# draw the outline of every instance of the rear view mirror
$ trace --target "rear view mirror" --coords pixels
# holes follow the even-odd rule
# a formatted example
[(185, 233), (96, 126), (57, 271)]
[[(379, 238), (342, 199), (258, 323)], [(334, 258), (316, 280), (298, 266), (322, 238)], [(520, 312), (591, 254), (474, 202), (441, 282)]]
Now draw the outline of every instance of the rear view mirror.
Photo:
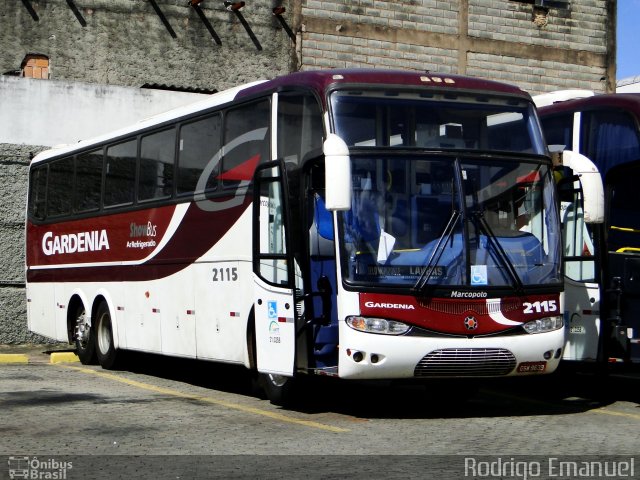
[(604, 222), (604, 189), (601, 175), (594, 163), (587, 157), (576, 152), (565, 150), (562, 154), (562, 163), (573, 170), (574, 174), (578, 175), (582, 186), (584, 203), (583, 208), (585, 222), (591, 224)]
[(323, 145), (323, 150), (325, 158), (325, 173), (326, 207), (328, 211), (342, 211), (351, 209), (351, 165), (348, 146), (337, 134), (329, 134)]

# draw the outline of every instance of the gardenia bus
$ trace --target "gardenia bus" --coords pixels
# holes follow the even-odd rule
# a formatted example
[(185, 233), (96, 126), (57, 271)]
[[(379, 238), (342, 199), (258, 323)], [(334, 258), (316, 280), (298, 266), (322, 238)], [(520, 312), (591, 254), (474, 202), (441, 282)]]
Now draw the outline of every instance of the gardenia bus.
[(550, 161), (531, 97), (516, 87), (485, 80), (429, 73), (370, 70), (334, 70), (303, 72), (238, 87), (102, 137), (43, 152), (31, 164), (28, 206), (26, 266), (29, 328), (34, 332), (76, 345), (81, 361), (112, 368), (125, 349), (245, 365), (257, 375), (272, 402), (284, 402), (300, 374), (323, 374), (349, 379), (427, 379), (435, 377), (490, 377), (552, 373), (562, 356), (564, 333), (560, 301), (562, 285), (559, 220)]

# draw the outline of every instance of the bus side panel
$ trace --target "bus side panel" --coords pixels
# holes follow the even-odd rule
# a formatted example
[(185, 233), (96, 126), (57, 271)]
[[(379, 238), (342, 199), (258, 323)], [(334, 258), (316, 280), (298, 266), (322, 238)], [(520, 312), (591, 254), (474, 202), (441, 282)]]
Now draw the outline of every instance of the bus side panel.
[(246, 323), (251, 307), (251, 285), (248, 281), (251, 277), (251, 261), (221, 261), (196, 264), (194, 270), (195, 280), (194, 284), (196, 309), (197, 349), (198, 358), (219, 360), (236, 363), (244, 363), (246, 347)]
[(50, 283), (29, 283), (27, 286), (28, 318), (28, 327), (30, 331), (51, 338), (56, 338), (56, 326), (54, 321), (55, 310), (54, 289), (54, 285)]
[[(252, 209), (247, 207), (242, 214), (224, 233), (219, 235), (220, 240), (193, 265), (193, 286), (195, 297), (197, 358), (217, 360), (235, 363), (245, 363), (247, 347), (246, 342), (247, 321), (252, 307), (251, 219)], [(212, 222), (206, 226), (212, 230), (220, 227), (218, 223)]]
[(128, 349), (158, 353), (162, 351), (161, 338), (161, 317), (162, 297), (157, 289), (150, 288), (153, 282), (136, 282), (129, 285), (124, 294), (125, 304), (124, 309), (125, 325)]
[(196, 321), (193, 289), (191, 285), (191, 269), (186, 269), (164, 280), (153, 282), (153, 290), (160, 300), (160, 310), (162, 343), (162, 353), (170, 355), (196, 357)]

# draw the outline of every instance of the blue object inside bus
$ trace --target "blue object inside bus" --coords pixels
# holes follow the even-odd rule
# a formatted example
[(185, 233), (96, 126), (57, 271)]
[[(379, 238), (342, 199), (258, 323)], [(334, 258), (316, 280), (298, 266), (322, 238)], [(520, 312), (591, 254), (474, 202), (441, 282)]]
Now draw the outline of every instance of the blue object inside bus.
[[(321, 277), (325, 277), (329, 280), (332, 292), (330, 325), (317, 325), (313, 326), (315, 368), (325, 368), (338, 366), (338, 327), (336, 297), (337, 288), (336, 283), (336, 265), (333, 222), (333, 214), (326, 209), (324, 199), (320, 196), (315, 194), (314, 203), (314, 221), (310, 231), (311, 288), (315, 291)], [(319, 316), (322, 311), (322, 300), (316, 296), (313, 301), (314, 316)]]

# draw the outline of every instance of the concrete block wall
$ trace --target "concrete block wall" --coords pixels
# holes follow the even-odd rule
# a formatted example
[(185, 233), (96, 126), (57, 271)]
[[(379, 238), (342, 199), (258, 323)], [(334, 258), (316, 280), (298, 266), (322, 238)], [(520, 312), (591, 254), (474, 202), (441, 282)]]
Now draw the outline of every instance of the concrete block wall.
[(24, 216), (26, 199), (28, 166), (32, 156), (45, 148), (31, 146), (0, 143), (0, 271), (0, 344), (41, 343), (50, 343), (48, 339), (28, 332), (26, 320), (26, 295), (24, 285)]
[(602, 79), (607, 76), (607, 50), (610, 40), (608, 29), (609, 19), (605, 0), (571, 0), (569, 9), (550, 9), (546, 18), (546, 26), (539, 28), (533, 24), (533, 10), (530, 4), (520, 2), (496, 0), (469, 0), (468, 27), (468, 38), (495, 42), (493, 51), (470, 51), (467, 58), (467, 74), (490, 78), (516, 84), (534, 94), (569, 88), (581, 88), (602, 92), (606, 91), (607, 85)]
[(531, 2), (508, 0), (415, 0), (408, 2), (392, 2), (372, 0), (302, 0), (302, 23), (301, 68), (342, 67), (402, 68), (464, 74), (513, 83), (534, 94), (567, 88), (585, 88), (599, 92), (612, 91), (615, 87), (615, 62), (613, 58), (615, 43), (615, 23), (611, 17), (616, 4), (602, 0), (572, 0), (568, 9), (552, 8), (548, 10), (544, 24), (534, 24), (534, 8)]

